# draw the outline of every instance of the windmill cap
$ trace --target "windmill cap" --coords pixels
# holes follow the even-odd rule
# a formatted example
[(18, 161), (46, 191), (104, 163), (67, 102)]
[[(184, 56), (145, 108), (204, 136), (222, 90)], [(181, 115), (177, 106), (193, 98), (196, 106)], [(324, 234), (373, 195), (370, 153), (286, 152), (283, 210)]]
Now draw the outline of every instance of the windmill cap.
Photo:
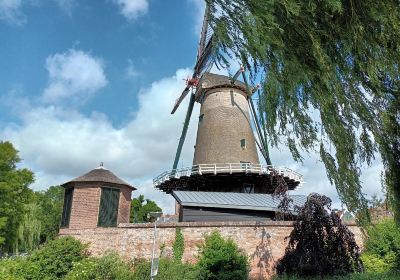
[(238, 80), (235, 81), (233, 85), (231, 82), (231, 78), (227, 76), (218, 74), (210, 73), (205, 73), (202, 78), (200, 82), (203, 89), (207, 89), (210, 88), (223, 86), (234, 87), (238, 87), (243, 90), (245, 91), (246, 89), (246, 85), (242, 82)]

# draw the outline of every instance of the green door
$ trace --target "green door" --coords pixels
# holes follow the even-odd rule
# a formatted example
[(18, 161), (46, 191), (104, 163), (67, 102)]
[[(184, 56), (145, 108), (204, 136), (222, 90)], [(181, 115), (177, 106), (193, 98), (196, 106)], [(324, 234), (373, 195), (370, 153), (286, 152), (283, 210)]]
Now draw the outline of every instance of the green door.
[(103, 227), (116, 227), (117, 225), (118, 210), (119, 202), (120, 190), (112, 188), (102, 187), (101, 190), (101, 195), (99, 213), (98, 222), (98, 226)]

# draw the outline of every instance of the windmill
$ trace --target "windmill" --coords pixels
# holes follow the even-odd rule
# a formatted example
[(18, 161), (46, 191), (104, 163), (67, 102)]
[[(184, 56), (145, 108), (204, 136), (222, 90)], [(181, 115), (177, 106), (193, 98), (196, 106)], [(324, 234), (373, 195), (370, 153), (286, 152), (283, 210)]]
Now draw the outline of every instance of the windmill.
[[(213, 191), (273, 193), (279, 177), (285, 179), (289, 189), (295, 189), (302, 181), (302, 176), (296, 172), (286, 168), (273, 167), (269, 157), (265, 130), (258, 118), (252, 95), (259, 91), (259, 86), (249, 86), (244, 67), (240, 67), (232, 77), (210, 73), (214, 62), (213, 35), (208, 22), (208, 7), (206, 7), (198, 48), (196, 61), (192, 77), (187, 79), (186, 87), (176, 101), (171, 113), (174, 114), (188, 93), (190, 98), (182, 131), (172, 169), (161, 174), (152, 181), (154, 186), (168, 193), (178, 189), (197, 191)], [(199, 102), (201, 106), (193, 162), (192, 167), (177, 169), (195, 102)], [(267, 164), (261, 165), (258, 157), (257, 148), (259, 149)], [(258, 137), (254, 137), (253, 126)], [(239, 81), (240, 75), (243, 81)]]

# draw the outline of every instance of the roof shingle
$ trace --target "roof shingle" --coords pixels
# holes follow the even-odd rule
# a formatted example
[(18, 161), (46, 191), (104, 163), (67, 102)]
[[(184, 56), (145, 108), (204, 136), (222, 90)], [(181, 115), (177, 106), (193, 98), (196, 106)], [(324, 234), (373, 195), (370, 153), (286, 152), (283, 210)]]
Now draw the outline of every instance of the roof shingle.
[(127, 186), (133, 189), (133, 190), (137, 189), (131, 185), (118, 177), (113, 173), (109, 170), (101, 166), (99, 167), (94, 169), (85, 174), (65, 183), (61, 186), (65, 186), (71, 183), (86, 182), (100, 182), (119, 185)]

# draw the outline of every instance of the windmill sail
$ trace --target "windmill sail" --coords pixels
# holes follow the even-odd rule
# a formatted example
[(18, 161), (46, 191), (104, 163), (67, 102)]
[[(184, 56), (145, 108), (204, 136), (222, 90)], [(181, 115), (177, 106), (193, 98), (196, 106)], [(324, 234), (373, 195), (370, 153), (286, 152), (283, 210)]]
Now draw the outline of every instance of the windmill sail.
[[(199, 43), (196, 62), (193, 73), (192, 79), (188, 80), (188, 84), (178, 99), (177, 99), (172, 111), (171, 114), (175, 112), (192, 87), (197, 85), (198, 81), (203, 74), (210, 71), (213, 62), (212, 57), (212, 37), (213, 39), (212, 31), (209, 25), (208, 21), (208, 17), (209, 9), (207, 5), (206, 7)], [(192, 91), (181, 135), (175, 157), (173, 165), (173, 170), (176, 170), (178, 165), (182, 149), (186, 136), (193, 108), (195, 101), (195, 95)]]
[(205, 72), (209, 72), (213, 63), (212, 54), (212, 49), (213, 45), (212, 43), (213, 33), (208, 21), (208, 14), (209, 10), (207, 5), (206, 8), (202, 26), (197, 54), (197, 57), (192, 77), (188, 82), (186, 87), (180, 96), (176, 101), (171, 113), (174, 114), (177, 109), (188, 93), (191, 87), (196, 86), (199, 79)]

